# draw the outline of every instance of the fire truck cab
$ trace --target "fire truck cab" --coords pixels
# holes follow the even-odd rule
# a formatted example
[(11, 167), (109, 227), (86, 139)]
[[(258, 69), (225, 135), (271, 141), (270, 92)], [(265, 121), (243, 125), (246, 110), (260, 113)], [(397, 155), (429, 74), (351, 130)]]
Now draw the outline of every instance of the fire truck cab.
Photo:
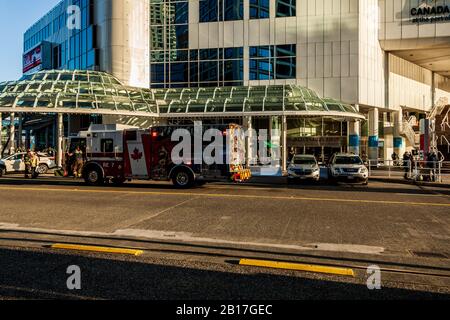
[[(69, 153), (79, 145), (84, 153), (85, 161), (82, 173), (83, 178), (88, 185), (99, 185), (109, 182), (120, 184), (134, 179), (147, 180), (172, 181), (177, 188), (187, 188), (197, 184), (202, 184), (209, 181), (221, 181), (225, 180), (242, 181), (250, 179), (250, 172), (242, 163), (242, 157), (245, 157), (245, 139), (238, 134), (234, 135), (241, 128), (236, 125), (229, 125), (207, 126), (203, 130), (213, 127), (224, 131), (224, 147), (223, 151), (224, 157), (228, 156), (227, 152), (232, 154), (233, 163), (206, 165), (202, 160), (202, 164), (196, 164), (193, 159), (176, 164), (171, 159), (172, 150), (178, 142), (172, 140), (172, 134), (176, 129), (183, 128), (193, 133), (195, 126), (164, 126), (147, 129), (141, 129), (129, 126), (116, 124), (112, 125), (91, 125), (89, 130), (80, 132), (76, 137), (69, 138), (68, 145)], [(206, 145), (203, 141), (203, 150)]]

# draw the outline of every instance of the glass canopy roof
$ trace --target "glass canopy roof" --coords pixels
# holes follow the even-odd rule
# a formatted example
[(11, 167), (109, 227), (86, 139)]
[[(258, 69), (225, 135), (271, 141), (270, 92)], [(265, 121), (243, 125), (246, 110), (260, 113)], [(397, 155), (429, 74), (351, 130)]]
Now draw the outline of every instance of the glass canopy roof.
[(72, 71), (62, 70), (40, 71), (32, 75), (27, 75), (16, 81), (0, 83), (0, 112), (73, 113), (83, 113), (110, 114), (155, 117), (186, 117), (262, 115), (287, 115), (310, 116), (324, 115), (357, 118), (365, 118), (353, 106), (334, 100), (321, 98), (313, 91), (307, 88), (295, 85), (248, 86), (234, 87), (167, 89), (144, 89), (122, 85), (118, 79), (107, 73), (83, 70)]

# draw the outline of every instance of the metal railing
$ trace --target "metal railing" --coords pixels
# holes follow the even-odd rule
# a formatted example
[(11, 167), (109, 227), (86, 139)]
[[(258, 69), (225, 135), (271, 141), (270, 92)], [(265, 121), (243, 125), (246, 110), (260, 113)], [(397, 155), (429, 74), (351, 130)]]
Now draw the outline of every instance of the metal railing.
[(415, 181), (424, 181), (444, 183), (450, 183), (450, 161), (436, 161), (414, 160), (409, 160), (405, 161), (401, 159), (397, 160), (368, 160), (369, 177), (375, 178), (376, 177), (380, 178), (399, 179), (403, 179)]

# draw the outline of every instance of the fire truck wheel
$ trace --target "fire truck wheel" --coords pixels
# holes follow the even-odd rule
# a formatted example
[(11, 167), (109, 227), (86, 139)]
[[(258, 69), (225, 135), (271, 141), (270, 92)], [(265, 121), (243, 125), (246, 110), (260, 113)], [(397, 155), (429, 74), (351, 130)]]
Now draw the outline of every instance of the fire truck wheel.
[(84, 178), (86, 183), (93, 186), (96, 185), (101, 185), (104, 181), (102, 173), (99, 168), (92, 167), (91, 168), (87, 168), (87, 169), (84, 174)]
[(188, 170), (182, 170), (184, 169), (177, 171), (174, 175), (172, 180), (175, 187), (180, 188), (188, 188), (192, 186), (194, 182), (194, 179), (192, 175)]

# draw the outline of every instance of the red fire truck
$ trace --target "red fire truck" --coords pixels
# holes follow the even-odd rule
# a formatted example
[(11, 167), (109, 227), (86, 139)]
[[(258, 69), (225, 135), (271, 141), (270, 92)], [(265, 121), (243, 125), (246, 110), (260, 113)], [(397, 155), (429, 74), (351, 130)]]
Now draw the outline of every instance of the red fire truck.
[[(190, 160), (184, 158), (182, 163), (172, 161), (172, 149), (180, 142), (171, 140), (173, 132), (178, 129), (185, 129), (190, 132), (191, 144), (194, 150), (194, 138), (195, 126), (163, 126), (144, 129), (115, 124), (116, 125), (91, 125), (89, 130), (80, 132), (76, 137), (68, 138), (66, 150), (66, 154), (71, 154), (79, 145), (82, 150), (85, 158), (82, 175), (87, 185), (101, 185), (107, 182), (111, 182), (118, 185), (134, 179), (147, 180), (172, 181), (177, 188), (188, 188), (196, 184), (200, 185), (210, 181), (217, 181), (230, 180), (240, 182), (250, 178), (250, 170), (246, 169), (245, 162), (245, 139), (242, 128), (237, 125), (201, 125), (201, 151), (211, 142), (203, 142), (203, 133), (208, 129), (214, 128), (221, 131), (223, 139), (223, 164), (206, 164), (202, 156), (199, 161), (192, 156)], [(193, 149), (191, 155), (195, 154)]]

